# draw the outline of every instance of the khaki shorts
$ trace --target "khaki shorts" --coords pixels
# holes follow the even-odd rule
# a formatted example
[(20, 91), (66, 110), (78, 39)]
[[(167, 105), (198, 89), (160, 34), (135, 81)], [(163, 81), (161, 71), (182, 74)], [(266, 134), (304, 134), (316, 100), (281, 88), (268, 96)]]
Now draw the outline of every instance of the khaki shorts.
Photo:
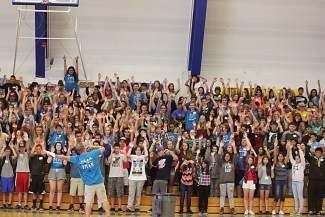
[(48, 175), (48, 180), (65, 180), (66, 178), (66, 174), (65, 169), (53, 169), (51, 168)]
[(99, 183), (101, 184), (94, 185), (88, 186), (90, 185), (85, 185), (85, 203), (88, 204), (92, 203), (94, 202), (94, 198), (95, 194), (96, 194), (98, 201), (98, 203), (102, 203), (107, 202), (107, 198), (106, 191), (104, 184), (105, 183)]
[(124, 190), (123, 179), (125, 178), (121, 177), (109, 177), (108, 180), (108, 193), (110, 197), (116, 197), (114, 196), (121, 197), (124, 195)]
[(84, 184), (81, 178), (71, 178), (70, 181), (70, 190), (69, 195), (72, 196), (84, 196)]

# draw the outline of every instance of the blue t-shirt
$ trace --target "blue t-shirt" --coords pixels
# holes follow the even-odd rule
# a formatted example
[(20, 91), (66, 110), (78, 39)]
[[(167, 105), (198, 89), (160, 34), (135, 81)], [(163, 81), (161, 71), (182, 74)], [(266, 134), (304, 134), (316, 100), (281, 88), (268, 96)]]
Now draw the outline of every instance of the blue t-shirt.
[(311, 144), (310, 145), (310, 149), (312, 153), (314, 153), (317, 147), (318, 149), (320, 147), (320, 143), (319, 142), (315, 142)]
[(240, 144), (238, 148), (238, 153), (239, 159), (237, 163), (238, 168), (240, 171), (244, 171), (245, 169), (244, 161), (245, 163), (250, 155), (250, 151), (248, 151)]
[(57, 158), (53, 158), (52, 160), (51, 167), (53, 169), (64, 169), (64, 166), (63, 161)]
[(55, 130), (55, 132), (53, 132), (51, 139), (50, 147), (52, 147), (50, 148), (54, 147), (57, 142), (60, 142), (62, 144), (62, 148), (64, 148), (66, 144), (66, 136), (63, 132), (59, 133), (58, 134)]
[(80, 176), (85, 184), (89, 186), (103, 183), (104, 181), (101, 170), (100, 164), (100, 160), (99, 156), (101, 155), (101, 151), (97, 149), (98, 150), (93, 150), (89, 152), (79, 155), (70, 157), (69, 161), (77, 167), (80, 173)]
[(137, 92), (133, 92), (131, 95), (129, 100), (131, 109), (134, 110), (135, 110), (136, 106), (136, 104), (138, 100), (142, 102), (144, 101), (145, 97), (144, 93), (140, 92), (136, 93)]
[(183, 120), (186, 114), (186, 112), (182, 110), (178, 110), (178, 109), (174, 111), (173, 111), (171, 116), (173, 117), (171, 118), (178, 120), (178, 121)]
[(231, 136), (231, 132), (230, 131), (226, 133), (222, 138), (224, 145), (224, 150), (225, 148), (225, 151), (230, 143)]
[(192, 130), (194, 127), (193, 123), (197, 124), (199, 119), (199, 113), (196, 111), (192, 112), (188, 110), (186, 113), (185, 118), (185, 130), (188, 131)]
[(73, 178), (80, 178), (80, 173), (78, 169), (75, 165), (71, 164), (70, 171), (70, 177)]
[(76, 90), (76, 84), (75, 77), (72, 75), (67, 73), (64, 77), (65, 85), (65, 90), (70, 91), (68, 92), (72, 92), (75, 88)]

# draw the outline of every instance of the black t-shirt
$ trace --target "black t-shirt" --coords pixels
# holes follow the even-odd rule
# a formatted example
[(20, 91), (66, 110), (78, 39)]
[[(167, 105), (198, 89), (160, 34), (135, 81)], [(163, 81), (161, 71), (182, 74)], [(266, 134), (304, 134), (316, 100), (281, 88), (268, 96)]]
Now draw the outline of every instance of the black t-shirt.
[(173, 157), (170, 155), (164, 155), (164, 156), (157, 158), (153, 163), (154, 166), (156, 166), (156, 171), (157, 169), (156, 176), (156, 180), (169, 180), (170, 178), (172, 165), (173, 161)]
[(44, 175), (45, 171), (45, 167), (46, 159), (43, 155), (35, 155), (31, 157), (30, 162), (31, 175)]

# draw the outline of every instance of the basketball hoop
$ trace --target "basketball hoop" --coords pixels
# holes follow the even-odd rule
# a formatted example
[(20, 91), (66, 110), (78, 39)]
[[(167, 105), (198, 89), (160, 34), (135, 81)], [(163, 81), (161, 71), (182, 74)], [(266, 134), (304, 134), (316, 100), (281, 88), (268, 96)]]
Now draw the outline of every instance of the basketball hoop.
[(38, 5), (43, 4), (46, 6), (68, 6), (69, 8), (65, 10), (42, 9), (42, 10), (27, 8), (18, 8), (18, 17), (16, 37), (16, 42), (14, 59), (13, 70), (14, 75), (16, 71), (16, 65), (18, 49), (19, 42), (21, 39), (44, 40), (38, 45), (45, 49), (49, 46), (47, 40), (73, 40), (76, 42), (76, 46), (79, 54), (81, 64), (84, 74), (85, 79), (87, 80), (87, 76), (83, 59), (81, 48), (80, 41), (77, 30), (78, 30), (77, 26), (78, 24), (76, 16), (75, 21), (75, 25), (73, 29), (75, 34), (71, 37), (48, 37), (26, 36), (22, 35), (21, 32), (22, 19), (21, 16), (23, 12), (35, 12), (35, 13), (39, 12), (50, 13), (67, 14), (68, 16), (72, 16), (70, 7), (78, 7), (79, 5), (79, 0), (12, 0), (12, 5)]

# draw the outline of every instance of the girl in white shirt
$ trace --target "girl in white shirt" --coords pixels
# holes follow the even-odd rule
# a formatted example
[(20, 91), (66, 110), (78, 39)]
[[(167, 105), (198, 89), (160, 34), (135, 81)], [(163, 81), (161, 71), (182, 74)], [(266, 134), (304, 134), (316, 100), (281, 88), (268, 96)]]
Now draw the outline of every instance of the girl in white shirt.
[[(143, 188), (144, 184), (147, 179), (145, 171), (145, 166), (148, 160), (148, 154), (147, 143), (146, 139), (143, 143), (143, 149), (141, 146), (137, 146), (133, 147), (133, 143), (130, 143), (130, 148), (127, 154), (127, 156), (132, 165), (131, 164), (131, 169), (129, 177), (129, 193), (127, 209), (127, 213), (130, 213), (135, 199), (135, 210), (134, 210), (136, 213), (140, 211), (141, 195)], [(133, 149), (135, 150), (135, 154), (131, 154), (131, 153)]]
[(292, 187), (295, 203), (295, 208), (294, 215), (300, 215), (303, 211), (304, 206), (303, 199), (303, 195), (304, 177), (305, 163), (305, 159), (303, 151), (302, 152), (301, 148), (299, 143), (297, 146), (299, 150), (299, 155), (295, 156), (295, 158), (293, 158), (292, 153), (292, 144), (289, 150), (289, 155), (290, 161), (292, 165)]

